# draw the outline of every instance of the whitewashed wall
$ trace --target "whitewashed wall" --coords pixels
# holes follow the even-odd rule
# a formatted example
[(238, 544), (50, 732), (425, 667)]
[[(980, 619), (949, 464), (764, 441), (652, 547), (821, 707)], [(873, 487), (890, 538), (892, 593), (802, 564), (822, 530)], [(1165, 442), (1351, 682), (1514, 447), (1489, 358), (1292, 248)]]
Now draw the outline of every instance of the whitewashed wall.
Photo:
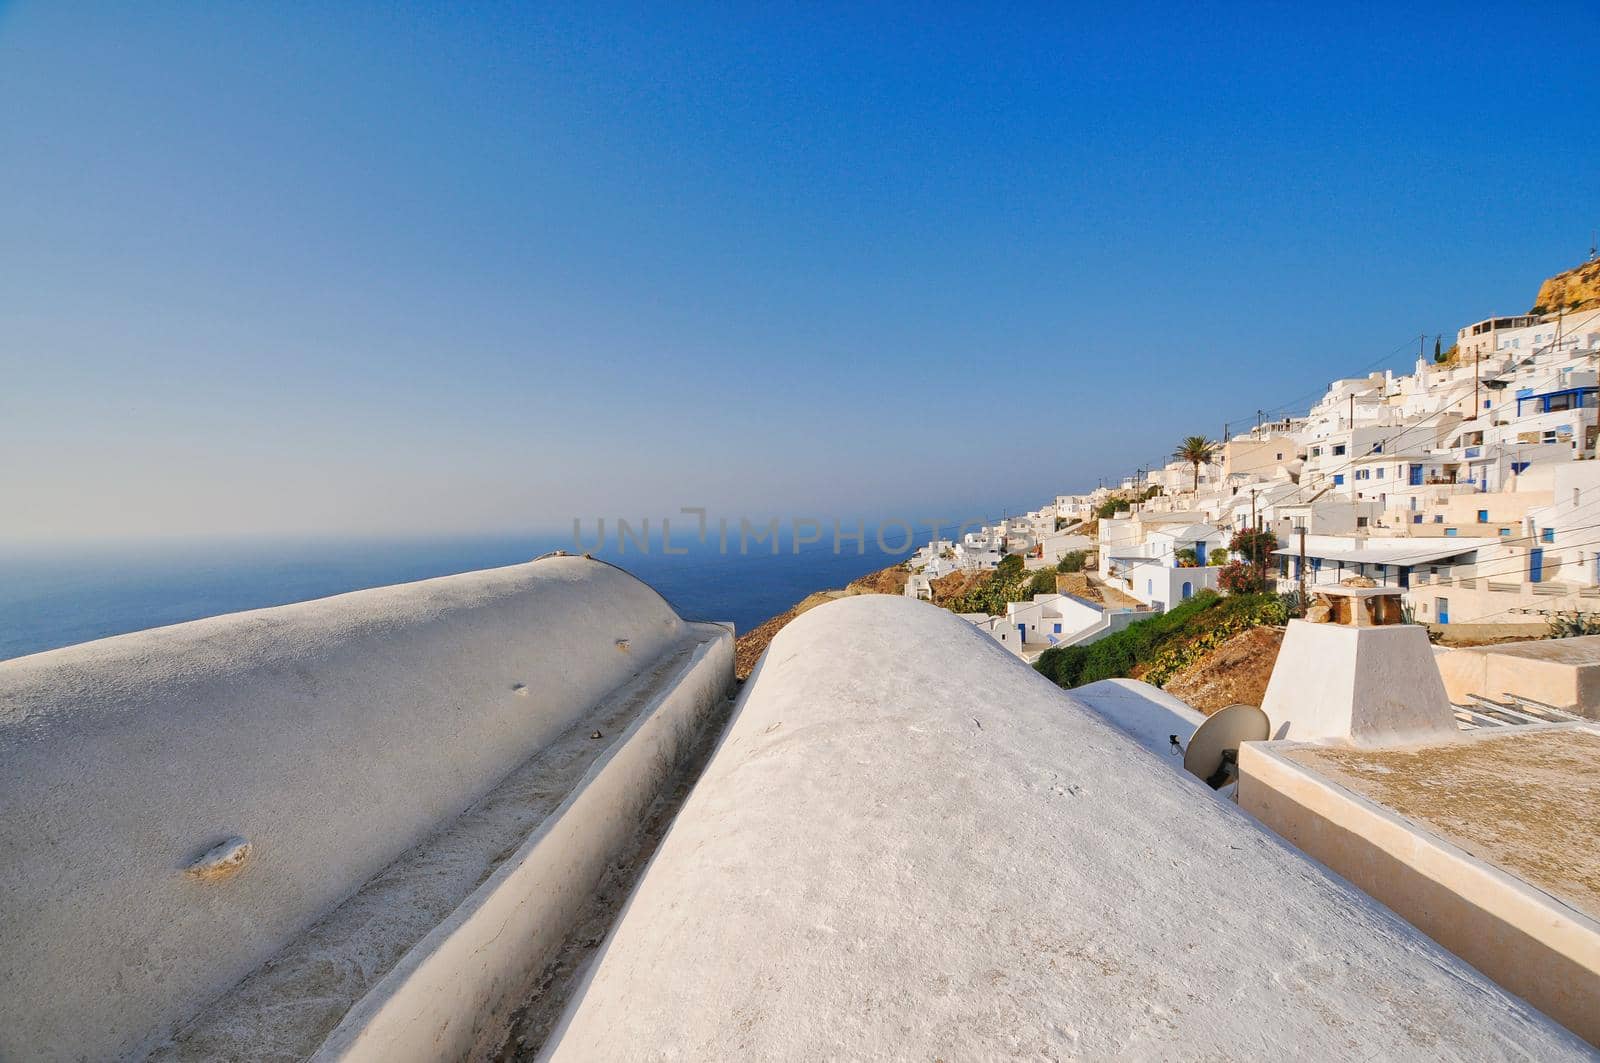
[(955, 615), (896, 596), (856, 596), (809, 610), (777, 636), (745, 689), (728, 732), (601, 948), (544, 1053), (551, 1060), (720, 1059), (1180, 1059), (1198, 1056), (1328, 1059), (1588, 1059), (1589, 1049), (1355, 890), (1176, 772)]
[[(685, 625), (653, 590), (618, 569), (574, 556), (159, 628), (0, 664), (0, 1059), (105, 1059), (137, 1052), (242, 976), (439, 824), (457, 813), (667, 647), (686, 637)], [(249, 856), (235, 873), (206, 880), (185, 871), (206, 850), (234, 836), (249, 841)]]

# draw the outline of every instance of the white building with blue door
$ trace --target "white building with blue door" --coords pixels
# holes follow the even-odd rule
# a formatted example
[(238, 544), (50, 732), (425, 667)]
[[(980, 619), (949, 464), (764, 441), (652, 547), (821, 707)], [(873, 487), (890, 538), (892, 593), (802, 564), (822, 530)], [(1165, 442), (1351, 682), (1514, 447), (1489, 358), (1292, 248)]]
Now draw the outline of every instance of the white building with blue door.
[(1011, 652), (1026, 660), (1032, 660), (1047, 649), (1057, 646), (1080, 645), (1093, 642), (1153, 614), (1153, 610), (1110, 606), (1068, 594), (1035, 594), (1030, 601), (1008, 603), (1006, 615), (962, 614), (963, 618), (983, 630)]
[(1526, 625), (1531, 634), (1541, 633), (1552, 614), (1575, 612), (1600, 615), (1600, 462), (1569, 462), (1551, 471), (1551, 504), (1527, 508), (1521, 519), (1508, 522), (1510, 534), (1499, 534), (1483, 543), (1470, 557), (1464, 556), (1415, 572), (1407, 597), (1419, 619), (1454, 624)]
[[(1102, 575), (1134, 597), (1155, 609), (1166, 609), (1187, 600), (1202, 590), (1218, 588), (1219, 556), (1232, 536), (1213, 525), (1204, 523), (1162, 526), (1149, 530), (1141, 542), (1107, 546), (1102, 540)], [(1184, 567), (1188, 559), (1184, 552), (1193, 552), (1193, 563)]]
[(1303, 574), (1308, 587), (1340, 584), (1347, 579), (1360, 577), (1374, 580), (1378, 585), (1411, 588), (1419, 574), (1449, 574), (1454, 566), (1473, 564), (1479, 550), (1497, 545), (1495, 538), (1429, 538), (1309, 535), (1304, 536), (1302, 569), (1302, 543), (1296, 535), (1276, 551), (1278, 590), (1288, 591), (1298, 588)]
[(1289, 591), (1299, 586), (1302, 570), (1307, 586), (1336, 585), (1351, 577), (1366, 577), (1381, 585), (1404, 588), (1406, 603), (1416, 620), (1439, 625), (1483, 624), (1526, 626), (1530, 634), (1542, 634), (1553, 612), (1600, 612), (1600, 552), (1596, 552), (1600, 489), (1579, 490), (1579, 502), (1533, 511), (1512, 536), (1392, 537), (1306, 536), (1303, 571), (1299, 543), (1293, 540), (1276, 551), (1278, 590)]

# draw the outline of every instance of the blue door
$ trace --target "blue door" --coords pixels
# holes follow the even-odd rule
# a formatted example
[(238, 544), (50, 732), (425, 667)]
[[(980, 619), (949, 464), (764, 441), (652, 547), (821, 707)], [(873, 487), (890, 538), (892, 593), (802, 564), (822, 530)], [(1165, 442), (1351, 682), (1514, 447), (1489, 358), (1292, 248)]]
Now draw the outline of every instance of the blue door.
[(1399, 570), (1399, 586), (1403, 588), (1409, 588), (1411, 571), (1410, 567), (1401, 567)]
[(1529, 578), (1531, 583), (1538, 583), (1542, 581), (1543, 549), (1536, 548), (1529, 551)]
[(1026, 643), (1026, 624), (1018, 624), (1019, 639), (1019, 643)]
[(1202, 541), (1195, 542), (1195, 552), (1198, 565), (1205, 566), (1206, 562), (1206, 544)]
[(1413, 464), (1409, 466), (1409, 476), (1408, 481), (1409, 485), (1418, 486), (1422, 485), (1423, 481), (1423, 466), (1420, 464)]
[(1448, 599), (1443, 598), (1435, 598), (1435, 613), (1438, 624), (1444, 625), (1449, 623)]

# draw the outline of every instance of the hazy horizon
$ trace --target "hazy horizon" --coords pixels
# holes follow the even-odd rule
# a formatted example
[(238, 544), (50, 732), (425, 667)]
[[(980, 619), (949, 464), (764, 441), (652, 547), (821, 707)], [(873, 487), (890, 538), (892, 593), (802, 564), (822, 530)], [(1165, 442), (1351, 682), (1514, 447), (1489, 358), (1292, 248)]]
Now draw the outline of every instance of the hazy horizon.
[[(862, 519), (1012, 513), (1163, 458), (1179, 438), (1304, 405), (1333, 378), (1410, 362), (1472, 319), (1527, 310), (1541, 278), (1581, 262), (1596, 224), (1593, 76), (1547, 60), (1549, 34), (1586, 40), (1600, 24), (1592, 5), (1545, 6), (1541, 21), (1488, 7), (1077, 11), (720, 10), (153, 5), (88, 8), (0, 2), (0, 446), (0, 543), (253, 537), (411, 538), (542, 534), (579, 518), (669, 516), (690, 505), (728, 516)], [(1575, 134), (1545, 129), (1552, 98)], [(1495, 61), (1462, 64), (1493, 40)]]

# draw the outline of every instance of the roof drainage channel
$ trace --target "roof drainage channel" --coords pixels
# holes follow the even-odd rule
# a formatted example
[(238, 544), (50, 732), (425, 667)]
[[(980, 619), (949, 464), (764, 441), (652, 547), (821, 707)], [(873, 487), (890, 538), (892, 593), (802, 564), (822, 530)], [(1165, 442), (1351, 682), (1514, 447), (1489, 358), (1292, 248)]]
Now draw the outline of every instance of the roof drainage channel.
[[(545, 834), (601, 770), (615, 761), (617, 749), (638, 737), (641, 725), (670, 706), (673, 726), (693, 729), (707, 705), (720, 697), (717, 660), (732, 653), (727, 636), (708, 625), (691, 625), (689, 638), (666, 652), (577, 721), (559, 740), (538, 752), (438, 832), (394, 862), (191, 1021), (147, 1058), (164, 1062), (225, 1058), (307, 1058), (437, 927), (471, 899), (535, 836)], [(619, 789), (638, 788), (647, 804), (660, 782), (651, 771), (620, 781)], [(686, 685), (707, 693), (694, 699), (675, 696)], [(595, 850), (608, 847), (594, 838)]]

